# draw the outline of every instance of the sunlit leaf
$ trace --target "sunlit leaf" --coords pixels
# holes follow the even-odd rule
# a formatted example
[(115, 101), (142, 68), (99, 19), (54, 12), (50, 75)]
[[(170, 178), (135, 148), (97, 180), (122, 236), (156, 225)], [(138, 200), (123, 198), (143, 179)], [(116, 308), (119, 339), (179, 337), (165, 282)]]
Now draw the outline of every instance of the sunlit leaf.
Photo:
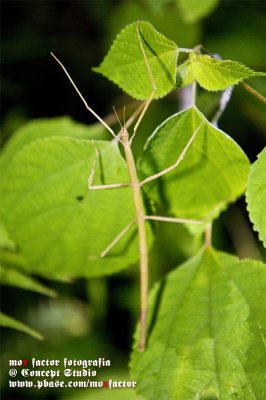
[(261, 72), (256, 72), (242, 64), (241, 63), (229, 60), (221, 60), (205, 55), (199, 55), (193, 52), (189, 56), (188, 60), (179, 66), (177, 70), (176, 83), (177, 88), (185, 86), (192, 83), (193, 81), (197, 81), (201, 87), (209, 91), (216, 91), (223, 90), (233, 85), (237, 84), (245, 79), (255, 76), (265, 76), (265, 74)]
[(258, 158), (255, 162), (251, 167), (248, 179), (247, 186), (246, 196), (248, 205), (248, 209), (250, 216), (250, 218), (254, 225), (254, 229), (259, 233), (260, 240), (261, 238), (266, 248), (266, 147), (258, 156)]
[(138, 38), (138, 23), (139, 25), (141, 39), (157, 88), (155, 98), (159, 98), (165, 95), (174, 88), (175, 84), (177, 56), (179, 52), (176, 44), (155, 30), (153, 26), (148, 22), (136, 22), (129, 25), (119, 33), (108, 53), (99, 67), (93, 69), (100, 73), (115, 83), (126, 92), (137, 99), (148, 99), (153, 90), (152, 84)]
[(15, 132), (1, 153), (0, 160), (0, 167), (2, 173), (17, 152), (22, 149), (25, 145), (42, 138), (54, 136), (63, 136), (86, 139), (104, 139), (106, 129), (100, 124), (85, 125), (74, 121), (69, 117), (57, 117), (59, 118), (40, 119), (32, 120), (24, 125)]
[(26, 261), (26, 268), (33, 272), (51, 277), (56, 276), (96, 276), (115, 272), (126, 267), (138, 259), (136, 229), (132, 228), (103, 259), (99, 255), (134, 218), (134, 210), (131, 189), (127, 187), (104, 190), (88, 190), (88, 177), (96, 157), (96, 145), (100, 154), (95, 171), (94, 184), (103, 184), (125, 182), (129, 180), (126, 165), (118, 150), (118, 146), (115, 142), (89, 141), (78, 139), (54, 137), (33, 142), (21, 150), (8, 168), (2, 192), (2, 217), (7, 228), (19, 246)]
[(240, 261), (235, 257), (207, 248), (168, 275), (165, 280), (155, 287), (150, 296), (150, 323), (147, 349), (142, 354), (136, 350), (136, 342), (131, 364), (133, 378), (138, 380), (137, 392), (148, 400), (167, 398), (174, 400), (238, 399), (261, 400), (266, 396), (265, 378), (266, 358), (265, 344), (266, 308), (266, 265), (256, 261)]
[(0, 249), (4, 249), (13, 250), (15, 249), (15, 245), (13, 241), (11, 239), (3, 224), (4, 223), (0, 223)]
[(174, 164), (179, 157), (195, 131), (201, 124), (201, 127), (177, 168), (160, 178), (148, 183), (143, 186), (149, 197), (176, 216), (186, 218), (201, 220), (214, 218), (228, 203), (233, 201), (244, 192), (249, 168), (249, 161), (244, 153), (233, 139), (207, 121), (203, 115), (194, 107), (181, 112), (172, 116), (161, 125), (148, 140), (146, 146), (138, 164), (138, 168), (143, 178), (152, 175)]

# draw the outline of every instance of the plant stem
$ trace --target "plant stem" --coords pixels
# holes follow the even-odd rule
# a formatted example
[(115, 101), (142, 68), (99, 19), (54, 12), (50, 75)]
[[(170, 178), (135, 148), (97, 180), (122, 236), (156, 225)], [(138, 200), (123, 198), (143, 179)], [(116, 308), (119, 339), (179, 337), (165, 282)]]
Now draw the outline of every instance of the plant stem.
[(196, 95), (197, 85), (196, 81), (194, 81), (191, 86), (191, 106), (195, 106), (196, 100)]
[(147, 240), (145, 226), (145, 217), (142, 200), (139, 181), (137, 175), (135, 163), (134, 159), (128, 138), (128, 133), (126, 138), (123, 133), (123, 131), (121, 136), (125, 153), (132, 189), (136, 215), (136, 221), (138, 229), (139, 241), (140, 272), (140, 284), (141, 288), (140, 299), (141, 304), (140, 319), (140, 330), (139, 351), (145, 351), (147, 329), (147, 320), (148, 286), (148, 255)]
[(206, 247), (210, 247), (212, 244), (212, 223), (210, 223), (206, 226), (205, 237), (205, 245)]
[(193, 50), (194, 49), (184, 48), (179, 48), (179, 50), (178, 48), (179, 52), (188, 53), (192, 52)]
[(240, 85), (247, 91), (255, 97), (261, 102), (264, 104), (266, 104), (266, 98), (250, 86), (247, 84), (243, 82), (240, 82)]

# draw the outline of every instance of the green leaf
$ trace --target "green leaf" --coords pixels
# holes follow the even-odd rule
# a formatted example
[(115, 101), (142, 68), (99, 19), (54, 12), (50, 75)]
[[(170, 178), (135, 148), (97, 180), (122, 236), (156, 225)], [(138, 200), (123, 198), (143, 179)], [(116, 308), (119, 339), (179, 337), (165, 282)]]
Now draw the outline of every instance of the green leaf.
[[(81, 124), (74, 121), (68, 117), (56, 117), (58, 118), (40, 119), (32, 120), (24, 125), (15, 132), (2, 151), (0, 157), (0, 164), (1, 176), (0, 187), (3, 183), (5, 178), (5, 172), (8, 166), (19, 150), (20, 150), (26, 145), (38, 139), (54, 136), (64, 136), (76, 138), (93, 139), (104, 139), (106, 135), (106, 129), (99, 123), (88, 125)], [(0, 228), (0, 248), (1, 246), (1, 238), (3, 238), (2, 234), (6, 229), (1, 221)], [(12, 243), (11, 237), (9, 238), (10, 246)]]
[(209, 91), (214, 91), (223, 90), (232, 85), (235, 85), (243, 80), (259, 74), (242, 64), (234, 61), (229, 60), (225, 60), (221, 61), (207, 55), (197, 55), (193, 53), (191, 57), (192, 69), (195, 78), (198, 82), (200, 86)]
[(240, 261), (235, 257), (207, 248), (168, 275), (164, 281), (155, 287), (150, 296), (149, 334), (146, 352), (141, 353), (136, 350), (137, 340), (131, 363), (133, 378), (138, 381), (137, 390), (147, 400), (160, 399), (164, 398), (173, 400), (210, 399), (230, 400), (237, 399), (262, 400), (266, 398), (265, 376), (266, 360), (264, 331), (266, 324), (266, 265), (256, 261)]
[(3, 327), (15, 329), (30, 335), (39, 340), (43, 340), (43, 338), (41, 334), (40, 333), (21, 322), (16, 320), (5, 314), (1, 312), (0, 313), (0, 326), (4, 326)]
[(179, 7), (184, 20), (190, 23), (193, 23), (209, 15), (217, 6), (219, 2), (219, 0), (176, 0)]
[(245, 79), (256, 76), (265, 76), (265, 73), (254, 71), (242, 64), (234, 61), (228, 60), (221, 61), (207, 55), (199, 55), (193, 52), (189, 56), (188, 60), (183, 63), (177, 68), (176, 83), (176, 87), (179, 88), (190, 84), (196, 80), (200, 86), (209, 91), (216, 91), (223, 90), (233, 85), (237, 84)]
[(56, 297), (56, 293), (54, 290), (47, 287), (39, 282), (35, 279), (28, 275), (24, 274), (24, 273), (9, 266), (8, 267), (0, 264), (0, 284), (12, 286), (17, 287), (23, 289), (29, 290), (49, 296)]
[(266, 248), (266, 212), (265, 214), (266, 206), (266, 147), (258, 156), (258, 158), (255, 162), (251, 167), (248, 179), (247, 186), (246, 196), (247, 202), (247, 207), (249, 212), (250, 218), (254, 225), (254, 229), (259, 233), (259, 237)]
[(195, 81), (195, 77), (193, 71), (193, 63), (189, 60), (183, 63), (177, 68), (176, 83), (176, 87), (179, 88), (186, 86), (194, 82)]
[(145, 0), (145, 2), (149, 7), (150, 9), (156, 13), (162, 12), (162, 10), (167, 3), (169, 3), (169, 0), (155, 0), (157, 1), (151, 0)]
[(4, 249), (13, 250), (15, 249), (15, 244), (11, 239), (3, 224), (0, 221), (0, 249)]
[(123, 229), (135, 218), (131, 188), (127, 187), (104, 190), (88, 190), (88, 177), (96, 157), (96, 145), (101, 156), (96, 165), (94, 184), (107, 184), (129, 181), (125, 160), (121, 156), (117, 144), (113, 142), (89, 141), (78, 139), (54, 137), (35, 141), (21, 150), (8, 168), (3, 186), (1, 212), (5, 225), (21, 250), (26, 262), (26, 268), (32, 272), (51, 277), (99, 276), (121, 270), (138, 259), (136, 229), (132, 228), (103, 259), (99, 255)]
[(141, 40), (157, 87), (155, 98), (159, 98), (165, 95), (175, 87), (176, 67), (179, 50), (176, 44), (161, 34), (157, 32), (151, 24), (147, 22), (136, 22), (129, 25), (120, 32), (116, 38), (110, 50), (99, 67), (93, 69), (100, 73), (115, 83), (128, 94), (137, 99), (148, 99), (153, 91), (151, 80), (140, 45), (138, 37), (138, 24), (139, 24)]
[(68, 117), (56, 117), (58, 118), (42, 119), (38, 119), (30, 121), (17, 130), (8, 142), (1, 153), (0, 160), (0, 167), (1, 171), (4, 171), (16, 153), (23, 148), (23, 146), (41, 138), (56, 136), (64, 136), (76, 138), (91, 139), (104, 139), (106, 129), (99, 123), (88, 125), (81, 124), (74, 121)]
[(167, 206), (168, 210), (177, 217), (201, 220), (214, 218), (228, 203), (233, 201), (245, 191), (245, 186), (249, 169), (249, 162), (246, 156), (233, 139), (207, 121), (195, 106), (172, 116), (159, 126), (147, 142), (145, 149), (138, 163), (138, 169), (143, 178), (154, 174), (174, 164), (189, 141), (196, 129), (203, 123), (194, 140), (188, 149), (183, 159), (175, 169), (162, 177), (144, 185), (143, 187), (149, 197), (162, 207)]

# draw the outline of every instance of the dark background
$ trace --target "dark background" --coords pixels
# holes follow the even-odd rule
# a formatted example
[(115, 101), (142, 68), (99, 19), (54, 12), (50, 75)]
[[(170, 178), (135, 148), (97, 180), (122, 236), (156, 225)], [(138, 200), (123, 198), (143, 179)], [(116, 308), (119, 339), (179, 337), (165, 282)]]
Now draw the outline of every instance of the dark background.
[[(110, 82), (92, 72), (91, 67), (99, 65), (118, 32), (129, 23), (138, 20), (149, 20), (157, 30), (176, 42), (181, 47), (192, 47), (201, 43), (212, 52), (217, 53), (223, 58), (239, 61), (256, 70), (265, 71), (265, 27), (265, 1), (224, 1), (204, 20), (191, 24), (185, 23), (177, 7), (171, 1), (158, 12), (145, 1), (1, 1), (2, 32), (1, 36), (2, 46), (1, 53), (2, 75), (1, 91), (2, 117), (1, 141), (3, 145), (14, 132), (25, 122), (34, 118), (69, 115), (79, 122), (91, 123), (95, 120), (86, 110), (59, 67), (49, 54), (51, 50), (61, 59), (93, 109), (103, 117), (112, 112), (112, 106), (130, 105), (133, 101)], [(133, 267), (127, 271), (109, 278), (88, 281), (78, 280), (71, 285), (50, 283), (61, 295), (54, 301), (39, 295), (12, 288), (2, 287), (2, 306), (4, 311), (36, 327), (44, 333), (46, 340), (40, 345), (36, 340), (11, 330), (4, 330), (2, 337), (4, 343), (2, 363), (5, 370), (7, 359), (12, 358), (44, 356), (48, 358), (61, 358), (67, 355), (87, 359), (100, 354), (107, 354), (114, 359), (114, 370), (121, 376), (127, 376), (127, 359), (138, 311), (138, 269)], [(220, 127), (237, 141), (253, 163), (265, 144), (265, 107), (238, 85), (234, 91), (231, 101), (220, 121)], [(220, 249), (236, 253), (239, 257), (265, 258), (265, 254), (248, 220), (244, 198), (228, 209), (214, 225), (214, 244)], [(182, 227), (164, 227), (156, 243), (152, 256), (154, 267), (151, 278), (155, 280), (184, 260), (192, 253), (191, 239)], [(170, 94), (167, 98), (154, 102), (145, 118), (135, 149), (136, 155), (145, 140), (156, 126), (180, 107), (176, 94)], [(55, 392), (9, 391), (4, 381), (3, 398), (49, 398), (76, 399), (77, 394)], [(199, 92), (198, 107), (210, 116), (218, 96)], [(265, 95), (266, 89), (264, 79), (257, 78), (247, 82)], [(178, 247), (172, 246), (170, 238), (180, 234), (183, 239)]]

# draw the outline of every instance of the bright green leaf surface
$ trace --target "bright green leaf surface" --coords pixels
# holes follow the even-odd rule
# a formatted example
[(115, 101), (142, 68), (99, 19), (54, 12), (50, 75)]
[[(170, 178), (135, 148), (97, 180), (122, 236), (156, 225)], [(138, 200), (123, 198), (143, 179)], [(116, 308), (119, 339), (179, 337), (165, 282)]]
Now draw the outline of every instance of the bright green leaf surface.
[[(153, 88), (146, 64), (143, 55), (138, 38), (138, 22), (129, 25), (118, 34), (110, 50), (99, 67), (93, 69), (100, 73), (115, 83), (126, 92), (137, 99), (147, 99), (152, 94)], [(156, 31), (150, 23), (146, 22), (139, 22), (142, 43), (157, 87), (155, 98), (159, 98), (165, 95), (174, 88), (175, 84), (176, 70), (176, 66), (178, 54), (178, 48), (175, 43)]]
[(190, 23), (196, 22), (198, 20), (210, 14), (218, 4), (220, 0), (176, 0), (179, 7), (184, 20)]
[(0, 264), (0, 284), (2, 284), (17, 287), (23, 289), (29, 290), (49, 296), (54, 297), (56, 296), (56, 292), (42, 284), (32, 277), (10, 267), (4, 266)]
[(207, 90), (212, 91), (223, 90), (232, 85), (234, 85), (245, 79), (257, 74), (252, 70), (244, 65), (235, 61), (227, 60), (220, 61), (207, 55), (198, 55), (193, 57), (192, 65), (193, 73), (195, 78), (202, 87)]
[(13, 250), (15, 249), (15, 245), (14, 243), (9, 236), (9, 235), (4, 226), (1, 222), (0, 225), (0, 249), (4, 249)]
[(16, 153), (24, 146), (38, 139), (53, 136), (67, 136), (75, 138), (92, 139), (104, 139), (106, 129), (97, 123), (92, 125), (86, 125), (78, 123), (67, 117), (57, 117), (59, 118), (41, 119), (33, 120), (24, 125), (14, 133), (14, 134), (8, 142), (1, 153), (0, 162), (0, 168), (2, 172), (8, 165)]
[(222, 131), (212, 126), (196, 108), (191, 108), (172, 116), (161, 125), (157, 129), (148, 141), (142, 156), (139, 161), (138, 168), (143, 177), (156, 173), (174, 164), (197, 128), (204, 122), (181, 162), (176, 169), (158, 179), (144, 185), (143, 188), (147, 190), (147, 194), (156, 202), (168, 208), (170, 212), (178, 217), (202, 220), (208, 216), (212, 218), (229, 203), (233, 201), (245, 191), (245, 186), (249, 168), (249, 162), (245, 154), (233, 140)]
[(231, 400), (235, 399), (252, 400), (264, 400), (266, 396), (265, 375), (266, 362), (265, 339), (266, 313), (266, 265), (256, 261), (240, 261), (235, 257), (214, 250), (210, 248), (203, 251), (167, 276), (163, 282), (155, 287), (150, 296), (150, 332), (147, 348), (144, 354), (134, 350), (131, 363), (133, 378), (138, 380), (137, 390), (146, 400), (161, 399), (181, 400), (204, 399)]
[[(68, 117), (56, 117), (58, 118), (40, 119), (32, 120), (24, 125), (16, 131), (2, 151), (0, 157), (0, 164), (1, 176), (0, 185), (2, 185), (5, 178), (5, 171), (15, 155), (26, 145), (38, 139), (54, 136), (59, 137), (64, 136), (76, 138), (93, 139), (104, 139), (106, 136), (106, 129), (101, 124), (97, 123), (88, 126), (74, 121)], [(5, 233), (6, 229), (1, 221), (0, 228), (0, 247), (3, 247), (7, 248), (7, 237)], [(9, 239), (9, 246), (13, 244), (10, 237)], [(5, 238), (5, 247), (2, 242)]]
[(177, 70), (176, 85), (178, 88), (190, 84), (196, 80), (200, 86), (209, 91), (216, 91), (223, 90), (244, 80), (253, 76), (263, 76), (265, 73), (256, 72), (242, 64), (231, 60), (225, 60), (221, 61), (207, 55), (198, 55), (194, 53), (191, 53), (187, 61), (180, 65)]
[(38, 333), (38, 332), (26, 325), (16, 320), (1, 312), (0, 313), (0, 326), (6, 327), (8, 328), (12, 328), (28, 334), (36, 338), (36, 339), (43, 340), (43, 339), (42, 335)]
[[(131, 189), (127, 187), (104, 190), (88, 190), (88, 177), (96, 156), (95, 146), (93, 142), (77, 139), (53, 137), (36, 141), (25, 147), (19, 152), (7, 171), (2, 194), (2, 215), (5, 225), (19, 246), (26, 261), (26, 267), (30, 270), (50, 277), (85, 276), (96, 276), (115, 272), (126, 267), (137, 260), (136, 231), (133, 227), (105, 258), (99, 258), (100, 254), (110, 243), (134, 218), (134, 210)], [(128, 182), (128, 175), (125, 163), (119, 152), (117, 144), (109, 142), (94, 141), (101, 155), (96, 167), (94, 184), (104, 184), (122, 182)]]
[(195, 81), (195, 77), (193, 71), (193, 63), (189, 60), (186, 61), (179, 66), (177, 70), (176, 81), (176, 87), (179, 88), (186, 86), (194, 82)]
[(266, 248), (266, 186), (266, 147), (261, 153), (260, 153), (256, 162), (251, 167), (248, 179), (247, 186), (246, 196), (248, 205), (248, 209), (250, 216), (250, 218), (254, 225), (254, 229), (259, 233), (260, 238), (263, 242)]

